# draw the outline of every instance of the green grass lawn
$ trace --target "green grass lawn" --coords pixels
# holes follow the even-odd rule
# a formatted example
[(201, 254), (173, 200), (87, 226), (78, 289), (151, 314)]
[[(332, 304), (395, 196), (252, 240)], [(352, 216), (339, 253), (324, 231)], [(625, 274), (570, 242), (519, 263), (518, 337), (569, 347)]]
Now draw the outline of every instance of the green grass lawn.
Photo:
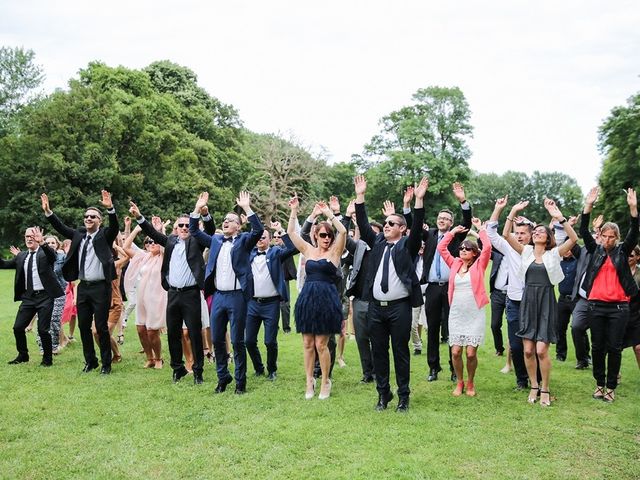
[[(406, 416), (390, 409), (380, 414), (372, 409), (377, 399), (374, 386), (358, 384), (361, 374), (355, 342), (349, 339), (346, 349), (347, 368), (335, 368), (333, 393), (328, 401), (305, 401), (301, 339), (297, 334), (279, 335), (280, 352), (278, 378), (275, 383), (249, 376), (246, 396), (235, 396), (232, 389), (214, 397), (215, 371), (212, 365), (205, 366), (205, 385), (195, 388), (189, 376), (178, 385), (172, 385), (165, 338), (163, 355), (168, 365), (162, 370), (145, 370), (133, 326), (126, 331), (123, 363), (114, 366), (112, 375), (82, 374), (82, 348), (78, 341), (54, 359), (54, 368), (41, 369), (33, 334), (28, 334), (32, 362), (12, 367), (5, 363), (16, 355), (12, 327), (17, 304), (12, 302), (13, 271), (0, 271), (0, 475), (4, 479), (89, 478), (93, 479), (182, 478), (460, 478), (523, 478), (640, 479), (640, 372), (629, 349), (623, 354), (622, 379), (615, 404), (608, 404), (590, 399), (594, 384), (590, 371), (576, 371), (572, 350), (566, 363), (554, 362), (551, 389), (557, 400), (550, 409), (526, 403), (527, 392), (513, 392), (514, 377), (499, 373), (504, 359), (494, 357), (489, 327), (484, 346), (480, 348), (476, 398), (450, 396), (453, 385), (444, 374), (437, 382), (427, 383), (426, 356), (412, 357), (411, 410)], [(446, 356), (446, 346), (441, 346), (441, 355)]]

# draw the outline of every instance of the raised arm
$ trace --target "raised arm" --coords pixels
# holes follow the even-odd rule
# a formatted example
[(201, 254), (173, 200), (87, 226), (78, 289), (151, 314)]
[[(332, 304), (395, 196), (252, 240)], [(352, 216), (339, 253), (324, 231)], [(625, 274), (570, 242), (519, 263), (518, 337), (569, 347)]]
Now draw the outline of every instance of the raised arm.
[(246, 251), (250, 251), (254, 248), (264, 232), (264, 226), (256, 213), (251, 208), (250, 195), (248, 191), (240, 191), (236, 201), (237, 205), (243, 209), (248, 220), (252, 228), (250, 234), (249, 240), (242, 244)]
[(455, 236), (464, 234), (468, 230), (461, 225), (458, 225), (445, 234), (441, 241), (438, 243), (436, 247), (442, 258), (450, 268), (455, 259), (448, 250), (449, 245)]
[(131, 201), (130, 206), (129, 212), (133, 215), (141, 229), (145, 234), (151, 238), (157, 243), (165, 247), (167, 242), (168, 237), (161, 232), (155, 229), (146, 219), (141, 213), (138, 207), (135, 203)]
[[(467, 231), (471, 228), (472, 222), (472, 212), (470, 203), (466, 199), (466, 194), (463, 186), (460, 182), (455, 182), (452, 187), (454, 195), (460, 203), (461, 210), (462, 216), (462, 225)], [(459, 241), (463, 240), (466, 233), (464, 232), (457, 235)]]
[(302, 238), (299, 233), (296, 232), (296, 225), (299, 206), (299, 200), (296, 194), (294, 192), (294, 196), (289, 200), (288, 204), (291, 210), (287, 228), (287, 233), (292, 243), (303, 255), (308, 256), (309, 252), (313, 249), (313, 246), (304, 240)]
[(593, 206), (597, 199), (599, 194), (599, 187), (593, 187), (586, 196), (582, 214), (581, 216), (580, 233), (583, 239), (587, 252), (592, 253), (597, 248), (597, 244), (594, 238), (593, 238), (589, 229), (590, 220), (590, 216)]
[(365, 196), (367, 185), (365, 177), (360, 175), (354, 178), (354, 184), (356, 196), (355, 204), (356, 218), (356, 222), (360, 232), (361, 239), (371, 247), (375, 244), (376, 238), (376, 234), (370, 226), (367, 215), (365, 205)]
[(113, 206), (111, 195), (108, 191), (102, 189), (101, 194), (101, 203), (107, 210), (109, 220), (109, 224), (105, 230), (105, 237), (108, 243), (108, 244), (112, 244), (118, 236), (119, 232), (119, 224), (117, 215)]
[(638, 243), (638, 231), (639, 225), (638, 221), (637, 198), (636, 191), (630, 187), (627, 191), (627, 200), (630, 210), (630, 222), (629, 231), (623, 243), (623, 249), (628, 255)]
[(545, 198), (544, 205), (552, 218), (563, 226), (568, 239), (558, 247), (558, 253), (562, 256), (569, 252), (576, 243), (578, 239), (577, 235), (572, 226), (562, 214), (553, 199)]
[(190, 215), (189, 228), (190, 235), (196, 240), (201, 247), (210, 247), (212, 236), (200, 230), (199, 224), (201, 208), (207, 204), (209, 196), (208, 192), (202, 192), (198, 197), (193, 211)]
[(333, 263), (339, 266), (340, 264), (340, 259), (345, 248), (347, 231), (345, 227), (339, 220), (328, 206), (328, 205), (323, 202), (319, 202), (320, 207), (322, 214), (326, 216), (328, 220), (336, 230), (336, 236), (330, 252), (331, 259)]
[(47, 194), (43, 193), (41, 195), (41, 200), (42, 208), (48, 221), (49, 221), (53, 228), (63, 236), (68, 239), (72, 239), (76, 231), (76, 230), (68, 226), (61, 222), (59, 218), (54, 214), (50, 208), (49, 201)]
[(125, 252), (129, 258), (133, 258), (138, 252), (132, 247), (134, 241), (138, 234), (142, 229), (138, 224), (132, 231), (128, 237), (124, 240), (122, 248)]

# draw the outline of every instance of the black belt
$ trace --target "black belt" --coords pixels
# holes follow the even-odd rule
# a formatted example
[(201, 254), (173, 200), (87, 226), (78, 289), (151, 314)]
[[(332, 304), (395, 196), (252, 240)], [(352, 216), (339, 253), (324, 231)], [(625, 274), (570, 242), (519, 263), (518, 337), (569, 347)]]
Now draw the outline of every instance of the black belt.
[(432, 285), (443, 286), (448, 284), (448, 281), (441, 281), (439, 282), (427, 282), (428, 285)]
[(572, 295), (566, 295), (560, 294), (559, 297), (559, 299), (568, 300), (573, 300)]
[(252, 299), (258, 303), (268, 303), (280, 300), (280, 296), (276, 295), (278, 296), (264, 297), (255, 297)]
[(194, 285), (183, 287), (174, 287), (170, 286), (169, 289), (169, 291), (173, 291), (180, 292), (194, 290), (199, 289), (199, 287), (196, 283), (196, 285)]
[(25, 292), (25, 294), (32, 296), (38, 296), (44, 294), (46, 294), (46, 291), (43, 289), (39, 290), (34, 290)]
[(376, 305), (383, 307), (387, 307), (402, 303), (407, 301), (411, 298), (409, 297), (405, 297), (403, 298), (394, 300), (384, 301), (380, 301), (376, 299), (373, 299), (372, 302)]
[(86, 280), (80, 280), (80, 284), (86, 285), (88, 286), (101, 285), (105, 283), (107, 281), (105, 280), (90, 281)]

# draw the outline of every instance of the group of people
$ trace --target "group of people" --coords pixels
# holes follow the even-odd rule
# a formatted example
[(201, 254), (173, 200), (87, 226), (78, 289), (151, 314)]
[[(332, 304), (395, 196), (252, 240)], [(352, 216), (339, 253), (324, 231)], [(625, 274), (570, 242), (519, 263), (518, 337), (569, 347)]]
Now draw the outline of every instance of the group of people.
[[(25, 230), (25, 251), (12, 249), (15, 258), (0, 261), (0, 268), (16, 269), (14, 299), (21, 302), (13, 327), (18, 355), (10, 365), (29, 361), (25, 329), (35, 316), (43, 353), (42, 366), (53, 365), (54, 339), (59, 339), (62, 312), (77, 314), (86, 372), (100, 368), (100, 374), (110, 375), (112, 363), (122, 359), (113, 333), (130, 310), (123, 307), (124, 294), (136, 308), (136, 327), (148, 368), (163, 368), (161, 332), (166, 329), (173, 382), (178, 382), (192, 371), (194, 384), (202, 384), (206, 352), (215, 359), (217, 378), (215, 393), (222, 393), (235, 380), (235, 394), (247, 392), (247, 352), (256, 375), (277, 380), (279, 310), (288, 311), (294, 255), (300, 254), (298, 282), (301, 287), (295, 307), (295, 328), (302, 335), (306, 399), (331, 397), (331, 375), (337, 352), (341, 360), (347, 317), (351, 315), (365, 384), (375, 382), (379, 397), (374, 409), (384, 411), (393, 399), (390, 377), (389, 342), (392, 349), (398, 400), (396, 411), (407, 412), (410, 398), (410, 340), (417, 355), (421, 353), (419, 324), (426, 322), (428, 381), (436, 381), (440, 371), (440, 333), (449, 344), (449, 364), (454, 396), (476, 396), (477, 349), (484, 340), (486, 306), (491, 305), (491, 327), (497, 356), (506, 351), (501, 332), (502, 314), (506, 311), (509, 350), (518, 389), (529, 389), (528, 402), (552, 405), (550, 343), (557, 343), (556, 359), (566, 361), (566, 334), (570, 315), (578, 368), (587, 368), (592, 361), (596, 385), (593, 398), (614, 402), (623, 346), (633, 347), (640, 367), (640, 285), (637, 200), (633, 188), (625, 191), (630, 211), (629, 231), (622, 243), (618, 225), (597, 219), (590, 230), (590, 214), (599, 192), (596, 187), (588, 193), (579, 225), (584, 247), (577, 246), (576, 217), (566, 218), (551, 198), (544, 201), (552, 222), (536, 224), (520, 215), (529, 202), (517, 202), (505, 219), (501, 236), (496, 229), (508, 197), (497, 199), (492, 216), (485, 222), (473, 217), (463, 186), (455, 182), (452, 192), (460, 204), (462, 224), (455, 226), (454, 213), (448, 209), (439, 210), (434, 228), (425, 224), (424, 200), (429, 188), (426, 177), (404, 192), (402, 213), (396, 212), (392, 202), (384, 202), (384, 224), (370, 221), (365, 204), (366, 178), (358, 175), (354, 180), (355, 196), (342, 216), (337, 198), (317, 203), (301, 229), (298, 220), (300, 202), (295, 193), (289, 202), (291, 212), (286, 230), (276, 221), (267, 230), (252, 208), (249, 192), (240, 192), (235, 202), (244, 213), (227, 212), (218, 231), (208, 210), (208, 193), (199, 194), (192, 213), (178, 216), (169, 235), (158, 216), (148, 221), (132, 201), (129, 210), (137, 226), (127, 217), (123, 235), (109, 192), (103, 190), (101, 204), (107, 211), (108, 225), (102, 226), (103, 212), (94, 206), (85, 210), (83, 228), (69, 228), (52, 212), (46, 193), (41, 196), (42, 209), (52, 228), (69, 241), (64, 253), (58, 240), (35, 227)], [(265, 366), (258, 345), (258, 333), (264, 324)], [(140, 231), (146, 235), (142, 249), (133, 242)], [(485, 273), (492, 259), (488, 293), (485, 286)], [(229, 371), (230, 351), (233, 355), (234, 372)], [(100, 363), (93, 344), (99, 344)]]

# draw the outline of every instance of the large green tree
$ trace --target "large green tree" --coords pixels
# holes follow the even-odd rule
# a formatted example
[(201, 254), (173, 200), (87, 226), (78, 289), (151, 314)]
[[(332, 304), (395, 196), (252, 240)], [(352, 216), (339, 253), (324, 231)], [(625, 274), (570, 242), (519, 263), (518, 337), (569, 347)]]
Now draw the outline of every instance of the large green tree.
[(625, 194), (623, 194), (622, 189), (638, 187), (638, 173), (640, 169), (640, 92), (629, 98), (626, 105), (613, 108), (609, 116), (600, 128), (600, 145), (605, 157), (599, 179), (601, 194), (599, 201), (596, 205), (597, 213), (602, 213), (607, 221), (613, 221), (623, 226), (627, 224), (629, 212)]
[(418, 90), (412, 97), (413, 103), (383, 117), (380, 122), (381, 132), (373, 137), (365, 147), (362, 155), (354, 156), (354, 161), (360, 172), (366, 173), (368, 182), (367, 202), (377, 207), (383, 200), (390, 199), (398, 203), (406, 186), (419, 181), (422, 176), (428, 175), (430, 180), (429, 191), (425, 200), (427, 219), (436, 215), (438, 208), (456, 205), (450, 189), (453, 182), (465, 182), (471, 174), (467, 163), (471, 153), (467, 143), (472, 134), (469, 105), (460, 88), (429, 87)]
[(12, 121), (24, 105), (37, 96), (37, 90), (41, 85), (44, 79), (44, 75), (41, 67), (35, 63), (35, 53), (31, 50), (27, 50), (21, 47), (0, 47), (0, 137), (6, 134), (12, 129)]
[(112, 191), (119, 213), (125, 213), (129, 199), (137, 200), (144, 213), (170, 217), (191, 209), (198, 191), (209, 190), (212, 213), (221, 213), (233, 207), (238, 190), (246, 186), (251, 164), (242, 151), (243, 134), (240, 121), (235, 110), (210, 96), (198, 86), (196, 76), (189, 69), (167, 62), (158, 62), (143, 70), (109, 67), (101, 63), (92, 63), (69, 82), (69, 88), (24, 107), (20, 116), (20, 133), (8, 135), (0, 140), (0, 191), (7, 193), (7, 201), (0, 205), (0, 230), (3, 240), (17, 241), (23, 226), (43, 221), (37, 200), (40, 192), (48, 191), (54, 209), (68, 222), (78, 222), (84, 206), (97, 203), (100, 188)]

